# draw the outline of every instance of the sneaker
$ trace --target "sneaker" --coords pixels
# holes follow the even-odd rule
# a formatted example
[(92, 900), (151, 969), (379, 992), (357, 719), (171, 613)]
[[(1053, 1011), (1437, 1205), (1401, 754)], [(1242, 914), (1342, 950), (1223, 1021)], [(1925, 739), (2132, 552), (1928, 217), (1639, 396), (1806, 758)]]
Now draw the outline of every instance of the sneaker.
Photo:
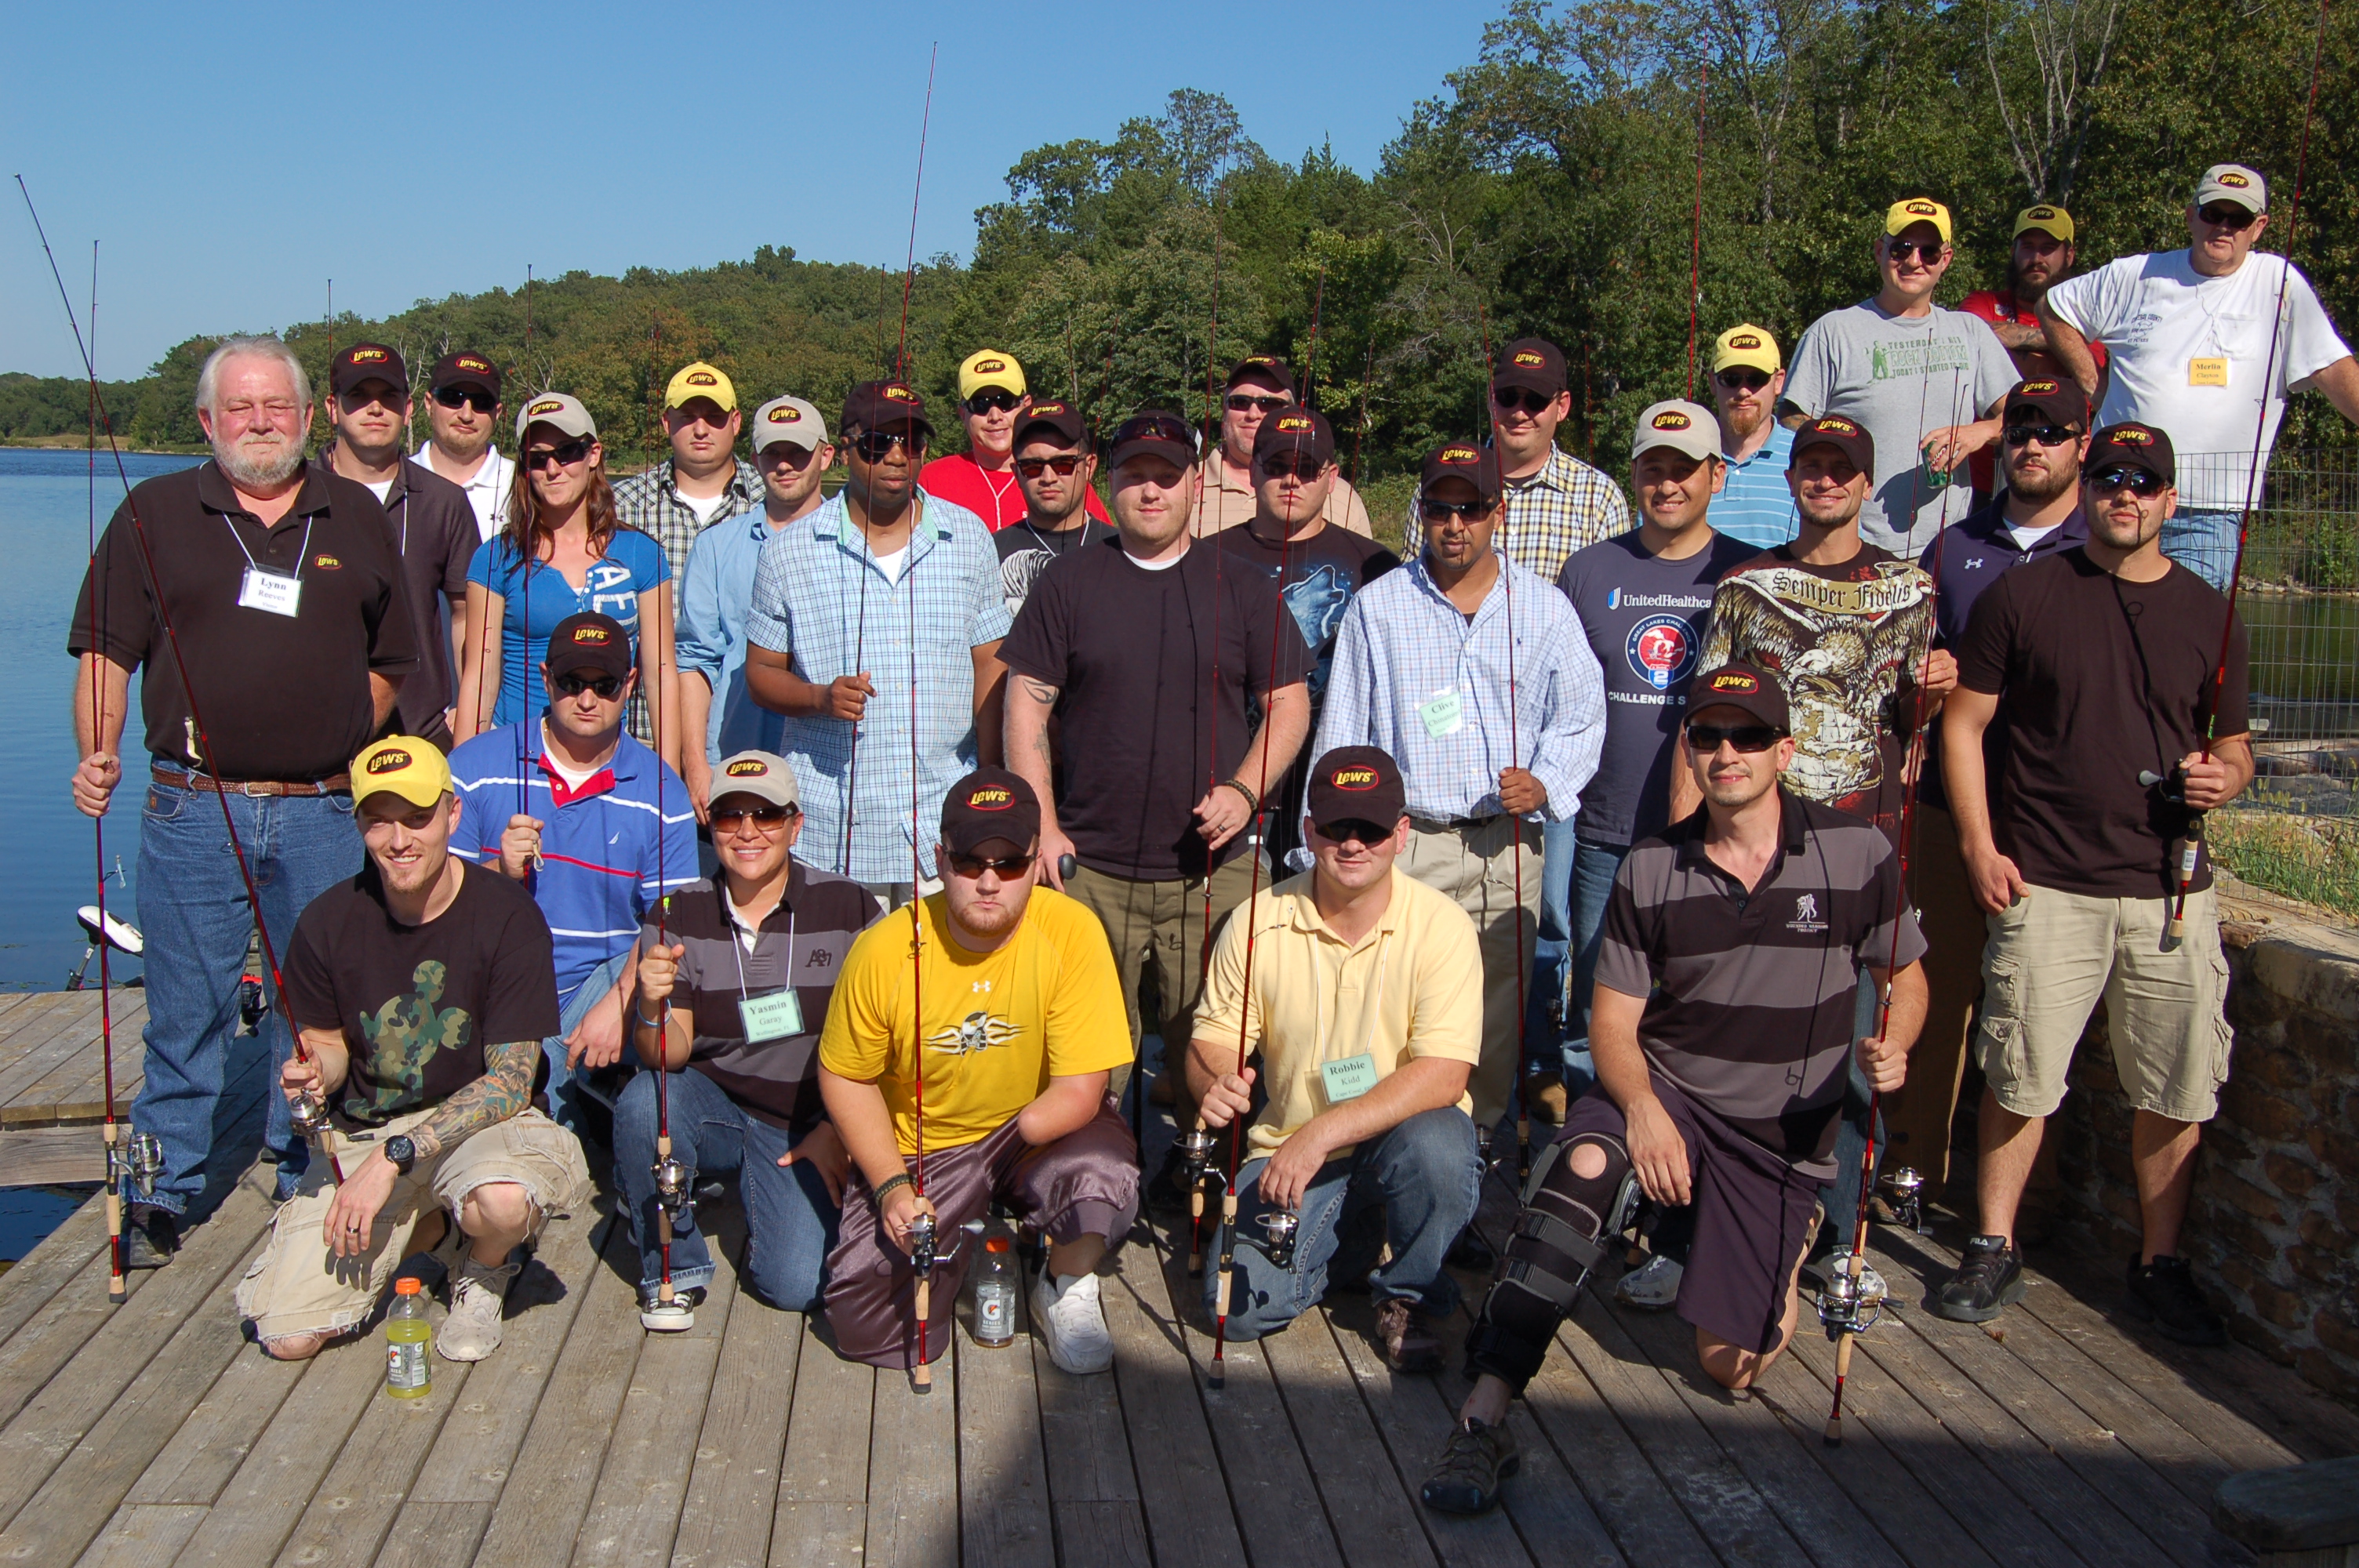
[(2223, 1346), (2226, 1339), (2223, 1322), (2196, 1290), (2187, 1260), (2174, 1256), (2158, 1255), (2151, 1264), (2140, 1265), (2134, 1257), (2130, 1261), (2127, 1279), (2127, 1306), (2133, 1316), (2151, 1324), (2164, 1336), (2180, 1343), (2201, 1346)]
[(152, 1270), (168, 1266), (179, 1245), (177, 1217), (170, 1211), (155, 1206), (136, 1203), (131, 1205), (125, 1217), (125, 1267), (129, 1270)]
[(2023, 1277), (2020, 1255), (2003, 1236), (1976, 1236), (1969, 1239), (1959, 1269), (1933, 1297), (1929, 1308), (1937, 1317), (1962, 1323), (1984, 1323), (1999, 1317), (2005, 1305), (2023, 1300), (2028, 1286)]
[(1640, 1268), (1623, 1276), (1614, 1288), (1614, 1300), (1621, 1304), (1649, 1311), (1667, 1309), (1674, 1303), (1685, 1269), (1681, 1262), (1665, 1255), (1654, 1255)]
[(1519, 1469), (1519, 1455), (1515, 1440), (1505, 1425), (1491, 1426), (1471, 1417), (1462, 1420), (1454, 1428), (1445, 1451), (1421, 1486), (1419, 1497), (1429, 1509), (1450, 1514), (1476, 1515), (1487, 1512), (1496, 1504), (1502, 1483)]
[(453, 1278), (450, 1310), (434, 1340), (437, 1352), (447, 1360), (471, 1362), (483, 1360), (499, 1347), (503, 1337), (503, 1314), (506, 1291), (522, 1269), (521, 1260), (513, 1255), (498, 1267), (487, 1267), (462, 1254)]
[(695, 1310), (706, 1298), (705, 1287), (675, 1288), (672, 1302), (669, 1307), (660, 1304), (658, 1290), (643, 1287), (639, 1300), (639, 1315), (644, 1330), (660, 1333), (684, 1332), (693, 1327)]
[(1114, 1349), (1100, 1300), (1101, 1281), (1095, 1273), (1064, 1277), (1061, 1284), (1045, 1270), (1035, 1283), (1031, 1302), (1032, 1323), (1047, 1346), (1051, 1361), (1069, 1374), (1084, 1375), (1105, 1371), (1111, 1366)]
[(1394, 1297), (1384, 1301), (1376, 1310), (1375, 1338), (1388, 1366), (1396, 1371), (1413, 1373), (1433, 1372), (1441, 1369), (1443, 1346), (1426, 1322), (1424, 1314), (1406, 1298)]

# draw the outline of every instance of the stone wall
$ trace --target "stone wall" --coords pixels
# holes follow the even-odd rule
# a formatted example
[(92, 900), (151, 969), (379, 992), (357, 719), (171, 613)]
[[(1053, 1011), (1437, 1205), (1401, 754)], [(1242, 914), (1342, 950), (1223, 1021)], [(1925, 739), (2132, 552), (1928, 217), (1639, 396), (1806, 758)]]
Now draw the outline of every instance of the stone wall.
[[(2218, 1118), (2207, 1127), (2182, 1249), (2234, 1336), (2334, 1395), (2359, 1400), (2359, 941), (2348, 931), (2314, 924), (2290, 906), (2223, 889), (2223, 929), (2232, 972), (2228, 1015), (2237, 1036)], [(2131, 1114), (2114, 1071), (2102, 1007), (2077, 1054), (2066, 1103), (2052, 1129), (2066, 1199), (2060, 1221), (2116, 1273), (2137, 1242), (2137, 1206), (2129, 1155)]]

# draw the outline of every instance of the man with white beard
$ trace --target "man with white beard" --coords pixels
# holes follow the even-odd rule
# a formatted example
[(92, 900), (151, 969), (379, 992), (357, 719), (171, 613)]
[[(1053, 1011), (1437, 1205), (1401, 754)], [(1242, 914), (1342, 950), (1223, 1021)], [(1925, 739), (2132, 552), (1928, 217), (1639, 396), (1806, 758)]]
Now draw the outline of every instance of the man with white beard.
[[(133, 670), (144, 669), (141, 698), (147, 764), (137, 886), (149, 1005), (144, 1085), (132, 1108), (135, 1127), (159, 1138), (166, 1171), (130, 1210), (130, 1267), (161, 1267), (178, 1246), (178, 1222), (205, 1192), (219, 1108), (227, 1089), (248, 936), (258, 919), (273, 953), (283, 954), (301, 909), (363, 863), (349, 782), (350, 761), (385, 727), (419, 654), (391, 526), (369, 488), (304, 460), (303, 441), (314, 413), (307, 375), (293, 353), (276, 338), (227, 339), (203, 364), (195, 402), (213, 460), (145, 481), (133, 491), (103, 535), (71, 623), (69, 651), (80, 660), (72, 708), (80, 761), (71, 784), (79, 809), (103, 816), (125, 773), (119, 749)], [(277, 1162), (279, 1197), (289, 1195), (307, 1162), (281, 1095), (266, 1094), (266, 1145)], [(223, 803), (260, 900), (252, 909), (237, 859), (224, 853)], [(280, 1014), (263, 1022), (275, 1074), (292, 1051)], [(158, 598), (169, 608), (169, 634), (155, 611)]]

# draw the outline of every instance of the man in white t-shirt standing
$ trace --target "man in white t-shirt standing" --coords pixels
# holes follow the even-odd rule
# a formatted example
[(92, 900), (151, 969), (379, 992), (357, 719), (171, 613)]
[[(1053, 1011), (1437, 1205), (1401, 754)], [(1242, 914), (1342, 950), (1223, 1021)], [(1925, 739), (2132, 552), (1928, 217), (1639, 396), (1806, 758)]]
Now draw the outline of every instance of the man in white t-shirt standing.
[[(2205, 170), (2188, 210), (2190, 243), (2186, 251), (2128, 255), (2049, 288), (2038, 309), (2053, 351), (2086, 392), (2097, 395), (2097, 370), (2087, 342), (2101, 340), (2110, 352), (2110, 377), (2095, 425), (2144, 424), (2166, 430), (2178, 452), (2179, 510), (2162, 524), (2162, 551), (2225, 592), (2234, 566), (2242, 510), (2259, 496), (2252, 481), (2256, 445), (2265, 466), (2291, 392), (2321, 390), (2347, 418), (2359, 423), (2359, 370), (2307, 278), (2282, 255), (2250, 256), (2267, 226), (2266, 179), (2248, 167), (2223, 163)], [(2282, 325), (2271, 320), (2282, 302)]]
[(463, 490), (475, 516), (479, 540), (487, 540), (504, 525), (516, 464), (494, 447), (494, 434), (504, 417), (501, 373), (486, 355), (462, 349), (446, 354), (435, 362), (429, 376), (428, 407), (430, 438), (417, 450), (413, 460)]

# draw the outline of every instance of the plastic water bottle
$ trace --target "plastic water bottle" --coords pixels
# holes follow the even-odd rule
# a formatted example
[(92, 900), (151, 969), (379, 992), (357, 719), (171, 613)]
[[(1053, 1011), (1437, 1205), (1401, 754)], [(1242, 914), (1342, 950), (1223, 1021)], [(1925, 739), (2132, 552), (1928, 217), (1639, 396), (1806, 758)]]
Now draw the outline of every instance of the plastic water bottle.
[(386, 1392), (392, 1397), (409, 1399), (422, 1398), (430, 1391), (430, 1328), (426, 1319), (421, 1281), (407, 1275), (396, 1281), (396, 1293), (384, 1325), (387, 1346)]
[(1017, 1287), (1016, 1264), (1009, 1238), (1002, 1233), (987, 1237), (974, 1272), (973, 1304), (973, 1337), (978, 1345), (992, 1347), (1006, 1346), (1015, 1339)]

